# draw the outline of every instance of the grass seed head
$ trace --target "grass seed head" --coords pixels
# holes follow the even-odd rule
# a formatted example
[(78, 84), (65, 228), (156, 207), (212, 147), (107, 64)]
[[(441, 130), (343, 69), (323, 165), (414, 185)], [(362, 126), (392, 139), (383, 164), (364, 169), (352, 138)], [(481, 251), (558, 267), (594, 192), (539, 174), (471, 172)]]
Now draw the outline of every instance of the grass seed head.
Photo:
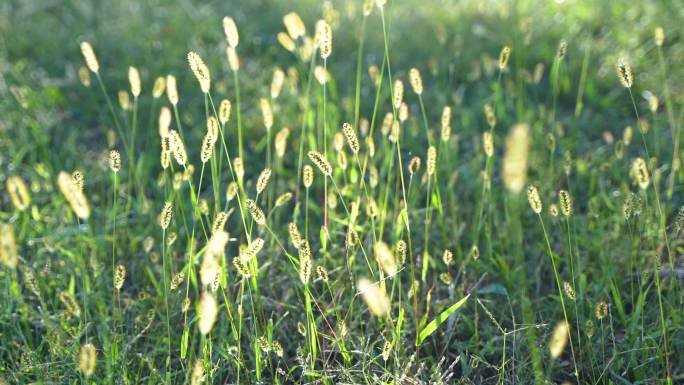
[(410, 176), (412, 176), (417, 173), (420, 169), (421, 165), (421, 161), (420, 157), (416, 156), (413, 156), (409, 162), (409, 164), (408, 168)]
[(310, 188), (313, 183), (314, 174), (313, 172), (313, 168), (309, 165), (304, 165), (303, 168), (302, 172), (303, 178), (303, 183), (306, 188)]
[(127, 91), (123, 90), (119, 90), (117, 95), (120, 107), (124, 110), (130, 110), (131, 108), (131, 104), (129, 95)]
[(332, 172), (332, 167), (327, 159), (320, 153), (316, 151), (309, 151), (308, 154), (309, 159), (315, 164), (322, 174), (326, 176), (331, 176)]
[(656, 113), (658, 109), (660, 102), (658, 97), (654, 94), (650, 92), (645, 92), (645, 95), (649, 105), (649, 110), (654, 113)]
[(18, 263), (18, 255), (13, 226), (10, 224), (0, 224), (0, 262), (7, 267), (11, 269), (15, 269)]
[(330, 74), (328, 70), (322, 66), (318, 65), (314, 68), (314, 76), (319, 83), (319, 84), (323, 85), (327, 83), (328, 82), (330, 78)]
[(158, 99), (159, 98), (164, 94), (166, 87), (166, 79), (163, 77), (157, 77), (154, 82), (153, 87), (152, 94), (154, 99)]
[(301, 281), (304, 285), (307, 285), (310, 279), (312, 270), (312, 259), (310, 245), (307, 240), (302, 240), (298, 248), (299, 252), (299, 277)]
[(328, 282), (329, 278), (327, 269), (323, 266), (320, 265), (316, 267), (316, 271), (318, 279), (324, 282)]
[(31, 200), (30, 196), (29, 191), (24, 181), (18, 176), (12, 176), (6, 179), (6, 187), (12, 203), (17, 210), (23, 211), (30, 207)]
[(166, 202), (165, 202), (161, 212), (158, 218), (158, 222), (162, 229), (167, 229), (170, 223), (173, 216), (173, 203), (169, 201), (168, 201)]
[(120, 171), (121, 167), (121, 157), (119, 151), (115, 150), (110, 150), (109, 153), (109, 160), (108, 158), (110, 168), (114, 173), (118, 173)]
[(248, 211), (252, 217), (255, 222), (260, 225), (265, 225), (266, 221), (266, 218), (262, 210), (258, 206), (255, 201), (251, 199), (247, 199), (246, 204)]
[(633, 130), (631, 126), (626, 126), (623, 132), (623, 139), (622, 139), (625, 145), (625, 146), (629, 146), (631, 143), (633, 136)]
[(232, 17), (228, 16), (224, 17), (222, 22), (225, 35), (228, 45), (232, 48), (236, 48), (239, 43), (239, 35), (237, 27)]
[(200, 159), (202, 163), (208, 162), (213, 154), (214, 144), (215, 138), (208, 132), (203, 138), (201, 150), (200, 155)]
[(412, 89), (415, 93), (419, 95), (423, 93), (423, 83), (422, 78), (420, 72), (417, 68), (411, 68), (409, 72), (409, 78)]
[(296, 48), (296, 44), (295, 42), (287, 33), (283, 32), (279, 32), (276, 36), (277, 40), (284, 49), (290, 52), (294, 52)]
[(291, 192), (285, 192), (277, 197), (274, 204), (274, 207), (278, 207), (286, 204), (292, 199), (293, 195)]
[(609, 311), (609, 307), (607, 303), (604, 301), (600, 301), (595, 304), (595, 314), (596, 318), (600, 320), (608, 316)]
[(516, 124), (510, 131), (506, 139), (505, 146), (505, 153), (503, 159), (503, 173), (502, 177), (507, 190), (513, 193), (519, 193), (525, 185), (527, 174), (527, 167), (530, 142), (529, 133), (529, 126), (526, 124)]
[(241, 158), (238, 157), (233, 159), (233, 168), (236, 176), (239, 182), (243, 181), (244, 176), (245, 172), (244, 168), (244, 164)]
[(401, 126), (399, 121), (395, 119), (392, 123), (390, 133), (388, 136), (388, 140), (392, 143), (396, 143), (399, 139), (401, 134)]
[(179, 97), (176, 80), (175, 76), (171, 75), (167, 75), (166, 80), (166, 91), (169, 102), (173, 105), (177, 105), (179, 101)]
[(386, 293), (377, 283), (373, 283), (365, 278), (360, 278), (357, 284), (358, 289), (371, 312), (376, 316), (381, 317), (389, 313), (390, 307), (390, 303)]
[(325, 60), (331, 55), (332, 51), (332, 29), (329, 23), (324, 20), (319, 20), (316, 25), (316, 45), (320, 50), (320, 54), (321, 58)]
[(171, 111), (167, 106), (163, 106), (160, 110), (158, 121), (158, 129), (160, 138), (165, 138), (168, 134), (172, 119), (172, 115)]
[(363, 0), (362, 10), (364, 18), (371, 15), (374, 5), (374, 0)]
[(130, 66), (128, 72), (128, 78), (130, 86), (131, 93), (136, 99), (140, 95), (141, 91), (141, 81), (140, 74), (136, 67)]
[(404, 88), (404, 84), (403, 83), (400, 79), (396, 79), (393, 84), (393, 104), (395, 108), (395, 109), (399, 109), (403, 101)]
[(428, 149), (427, 154), (427, 162), (426, 160), (427, 168), (427, 175), (430, 176), (434, 174), (436, 168), (437, 152), (436, 148), (434, 146), (430, 146)]
[(556, 217), (559, 215), (559, 211), (558, 206), (554, 203), (553, 203), (549, 206), (548, 210), (549, 214), (554, 217)]
[(163, 137), (161, 141), (160, 161), (161, 167), (165, 170), (169, 167), (170, 163), (171, 155), (170, 142), (170, 138), (167, 134), (167, 136)]
[(635, 183), (639, 185), (640, 188), (646, 190), (650, 182), (650, 176), (646, 162), (643, 158), (637, 158), (633, 160), (630, 173)]
[(471, 247), (470, 254), (470, 255), (474, 261), (477, 261), (479, 259), (480, 255), (480, 251), (478, 245), (474, 245)]
[(407, 244), (403, 239), (398, 241), (395, 248), (399, 259), (399, 263), (403, 266), (406, 262), (406, 260), (408, 249)]
[(360, 147), (358, 138), (353, 128), (350, 123), (344, 122), (342, 128), (342, 130), (345, 137), (348, 145), (352, 152), (356, 155), (358, 154)]
[(93, 375), (95, 371), (96, 367), (97, 359), (97, 350), (93, 344), (88, 343), (81, 346), (79, 357), (79, 368), (83, 375), (87, 378)]
[(99, 64), (96, 56), (92, 47), (89, 43), (84, 41), (80, 43), (81, 52), (85, 60), (87, 66), (93, 73), (98, 73), (99, 69)]
[(656, 27), (654, 31), (654, 39), (655, 43), (658, 47), (662, 47), (663, 43), (664, 43), (665, 37), (664, 29), (661, 27)]
[(211, 253), (205, 252), (203, 256), (199, 272), (201, 284), (205, 287), (212, 287), (220, 273), (220, 268), (219, 262), (215, 254)]
[(185, 147), (181, 138), (179, 134), (176, 130), (169, 130), (170, 148), (171, 152), (178, 164), (184, 166), (187, 161), (187, 153)]
[(79, 355), (78, 367), (81, 371), (84, 377), (88, 378), (94, 374), (97, 363), (97, 351), (93, 344), (86, 344), (81, 346), (81, 351)]
[(281, 68), (275, 68), (272, 77), (271, 85), (270, 90), (270, 94), (271, 98), (276, 99), (280, 95), (285, 78), (285, 74)]
[(447, 249), (445, 249), (442, 256), (442, 260), (444, 263), (444, 264), (448, 266), (449, 265), (453, 262), (453, 253), (451, 250)]
[(276, 154), (279, 158), (283, 158), (285, 154), (287, 147), (287, 141), (290, 134), (290, 129), (284, 126), (276, 135), (274, 139), (274, 145)]
[(552, 359), (557, 359), (563, 352), (568, 341), (569, 329), (568, 323), (564, 320), (557, 323), (552, 334), (551, 339), (549, 343), (549, 348)]
[(400, 122), (403, 123), (409, 118), (409, 108), (406, 102), (402, 102), (401, 106), (400, 106), (398, 111), (399, 119)]
[(226, 189), (226, 201), (230, 201), (236, 197), (239, 189), (239, 187), (237, 183), (233, 181), (229, 183)]
[(376, 87), (378, 86), (381, 79), (380, 75), (380, 71), (378, 67), (375, 65), (370, 65), (368, 68), (368, 73), (373, 83)]
[(391, 352), (392, 348), (392, 343), (390, 340), (386, 340), (383, 346), (382, 352), (381, 354), (383, 361), (387, 362), (390, 357)]
[(197, 79), (200, 85), (201, 90), (205, 94), (209, 92), (211, 84), (211, 77), (210, 72), (208, 67), (200, 56), (197, 53), (190, 51), (187, 56), (188, 63), (193, 73)]
[(569, 282), (565, 281), (564, 283), (563, 281), (563, 290), (566, 296), (571, 300), (576, 300), (576, 295), (575, 291), (573, 287)]
[(354, 246), (359, 243), (359, 238), (358, 234), (354, 228), (350, 226), (349, 228), (348, 226), (345, 242), (346, 240), (346, 249), (350, 249)]
[(496, 124), (496, 117), (493, 109), (491, 105), (489, 104), (485, 104), (484, 107), (484, 111), (487, 123), (490, 127), (491, 128), (495, 126)]
[(448, 126), (449, 132), (450, 130), (451, 124), (452, 110), (450, 106), (444, 106), (442, 110), (441, 119), (441, 125), (442, 131), (446, 130)]
[(289, 223), (288, 227), (289, 237), (291, 242), (293, 246), (297, 249), (299, 248), (301, 243), (302, 243), (302, 238), (297, 226), (296, 223), (292, 222), (293, 223)]
[(269, 168), (265, 168), (260, 174), (257, 180), (256, 186), (256, 190), (258, 194), (262, 193), (266, 188), (270, 179), (272, 172), (273, 171)]
[(619, 58), (616, 65), (616, 73), (619, 80), (623, 87), (627, 88), (631, 88), (633, 84), (633, 74), (631, 65), (623, 58)]
[(502, 70), (506, 69), (510, 57), (511, 51), (511, 47), (507, 46), (504, 46), (500, 52), (499, 59), (499, 69)]
[(536, 186), (530, 185), (527, 189), (527, 195), (529, 204), (532, 209), (535, 213), (540, 214), (542, 210), (542, 203), (540, 197), (539, 192)]
[(217, 303), (215, 299), (211, 293), (204, 291), (200, 297), (199, 307), (198, 326), (201, 334), (206, 335), (211, 332), (216, 321), (217, 311)]
[(380, 241), (375, 243), (374, 248), (374, 254), (378, 262), (383, 270), (388, 276), (392, 276), (396, 274), (398, 269), (395, 257), (391, 249), (385, 242)]
[(224, 125), (229, 121), (231, 115), (232, 105), (230, 101), (231, 100), (224, 99), (220, 102), (219, 109), (219, 118), (220, 122)]
[(90, 208), (87, 199), (82, 190), (74, 182), (70, 174), (63, 171), (59, 173), (57, 180), (60, 190), (69, 204), (73, 212), (81, 219), (86, 220), (90, 215)]
[(348, 165), (347, 160), (346, 152), (344, 150), (340, 150), (342, 151), (337, 152), (337, 160), (338, 164), (342, 170), (346, 170)]
[(191, 385), (200, 385), (204, 382), (205, 376), (204, 362), (200, 359), (196, 359), (193, 368), (191, 376), (191, 382), (190, 380)]
[(223, 229), (228, 218), (228, 213), (223, 211), (217, 214), (212, 226), (212, 234), (216, 233), (219, 231), (223, 230)]
[(372, 189), (376, 188), (378, 184), (379, 180), (378, 168), (373, 165), (372, 164), (369, 168), (369, 184)]
[(572, 198), (567, 190), (560, 190), (559, 195), (559, 200), (560, 210), (562, 214), (566, 217), (572, 215), (573, 205)]
[(295, 12), (290, 12), (283, 17), (283, 22), (286, 28), (288, 34), (291, 38), (295, 40), (306, 35), (306, 30), (305, 25), (300, 16)]
[(87, 67), (81, 66), (78, 71), (79, 80), (84, 87), (90, 87), (91, 83), (91, 77), (90, 72)]
[(249, 269), (245, 262), (239, 257), (234, 257), (232, 261), (233, 264), (236, 269), (241, 276), (241, 277), (245, 278), (249, 278), (251, 274), (250, 273)]
[(178, 272), (178, 273), (174, 275), (170, 281), (170, 290), (175, 290), (180, 287), (180, 286), (184, 280), (185, 276), (183, 272)]
[(483, 148), (485, 155), (489, 158), (493, 156), (494, 150), (494, 141), (493, 136), (490, 131), (485, 131), (483, 134)]
[(560, 61), (563, 60), (567, 52), (567, 42), (565, 39), (561, 39), (558, 46), (556, 54), (556, 58)]
[(217, 120), (214, 116), (210, 116), (207, 120), (207, 135), (211, 137), (213, 141), (212, 145), (213, 144), (215, 144), (219, 137), (219, 124)]
[(118, 291), (120, 291), (124, 284), (126, 276), (126, 269), (124, 265), (120, 264), (120, 265), (116, 266), (116, 268), (114, 276), (114, 288)]
[(273, 125), (274, 120), (273, 115), (272, 109), (269, 100), (266, 98), (260, 98), (260, 106), (262, 114), (263, 123), (268, 131)]
[(81, 313), (80, 306), (72, 294), (68, 291), (62, 291), (58, 296), (59, 300), (65, 308), (66, 313), (70, 318), (75, 317), (80, 317)]

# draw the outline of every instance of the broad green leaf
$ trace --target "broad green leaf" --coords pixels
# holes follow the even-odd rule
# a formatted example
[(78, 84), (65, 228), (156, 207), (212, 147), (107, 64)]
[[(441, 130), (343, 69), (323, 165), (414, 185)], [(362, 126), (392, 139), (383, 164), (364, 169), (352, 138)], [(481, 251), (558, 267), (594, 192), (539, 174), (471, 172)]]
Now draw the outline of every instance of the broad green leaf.
[(426, 338), (430, 336), (442, 323), (448, 319), (448, 317), (465, 304), (470, 295), (468, 295), (462, 299), (445, 310), (441, 313), (424, 327), (420, 332), (417, 340), (416, 341), (416, 346), (420, 346), (424, 342)]

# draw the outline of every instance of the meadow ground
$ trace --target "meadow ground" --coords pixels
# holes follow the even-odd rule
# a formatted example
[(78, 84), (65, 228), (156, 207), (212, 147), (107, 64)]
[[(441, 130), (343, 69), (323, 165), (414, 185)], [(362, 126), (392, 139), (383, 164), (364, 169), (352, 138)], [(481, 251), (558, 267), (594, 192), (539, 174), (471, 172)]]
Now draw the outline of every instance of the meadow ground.
[(683, 292), (684, 211), (681, 137), (684, 120), (684, 8), (680, 1), (439, 1), (189, 1), (5, 0), (0, 6), (0, 384), (531, 384), (675, 384), (684, 382)]

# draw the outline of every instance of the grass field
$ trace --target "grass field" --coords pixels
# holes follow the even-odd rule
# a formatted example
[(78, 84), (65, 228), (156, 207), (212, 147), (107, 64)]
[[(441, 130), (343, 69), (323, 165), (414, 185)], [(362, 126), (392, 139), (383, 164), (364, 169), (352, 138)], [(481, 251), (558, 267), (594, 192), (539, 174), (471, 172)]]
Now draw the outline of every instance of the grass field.
[(680, 2), (483, 0), (257, 1), (65, 0), (7, 0), (0, 5), (0, 384), (684, 384), (684, 269), (684, 171), (681, 166), (684, 113), (684, 8)]

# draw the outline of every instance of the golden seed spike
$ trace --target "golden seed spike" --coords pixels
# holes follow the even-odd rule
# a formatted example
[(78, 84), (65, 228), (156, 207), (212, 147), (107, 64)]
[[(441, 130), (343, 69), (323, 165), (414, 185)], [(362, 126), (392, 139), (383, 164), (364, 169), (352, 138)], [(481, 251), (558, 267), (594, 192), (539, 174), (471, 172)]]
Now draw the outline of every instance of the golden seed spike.
[(516, 124), (510, 131), (506, 139), (505, 147), (505, 151), (503, 159), (503, 169), (502, 176), (506, 189), (513, 193), (519, 193), (524, 188), (527, 174), (527, 166), (530, 141), (529, 134), (529, 126), (526, 124)]
[(504, 70), (507, 66), (511, 51), (511, 48), (508, 46), (504, 46), (501, 51), (499, 57), (499, 68), (500, 70)]
[(136, 99), (140, 95), (141, 91), (141, 80), (139, 72), (136, 67), (130, 66), (128, 73), (128, 77), (132, 96), (133, 95)]
[(226, 39), (228, 43), (231, 48), (236, 48), (239, 43), (239, 35), (237, 27), (232, 17), (227, 16), (223, 18), (223, 26)]
[(623, 58), (619, 58), (616, 67), (616, 72), (619, 80), (623, 87), (627, 88), (631, 88), (633, 84), (633, 75), (631, 65)]
[(379, 317), (383, 316), (389, 313), (390, 307), (390, 303), (386, 293), (383, 289), (381, 289), (377, 283), (373, 283), (364, 277), (358, 280), (357, 286), (359, 291), (362, 295), (364, 300), (372, 313)]
[(527, 195), (530, 206), (535, 213), (540, 214), (542, 210), (542, 203), (540, 198), (538, 189), (534, 185), (530, 185), (527, 189)]
[(99, 70), (99, 64), (96, 56), (92, 47), (89, 43), (84, 41), (80, 44), (80, 48), (83, 56), (88, 67), (92, 72), (97, 73)]

